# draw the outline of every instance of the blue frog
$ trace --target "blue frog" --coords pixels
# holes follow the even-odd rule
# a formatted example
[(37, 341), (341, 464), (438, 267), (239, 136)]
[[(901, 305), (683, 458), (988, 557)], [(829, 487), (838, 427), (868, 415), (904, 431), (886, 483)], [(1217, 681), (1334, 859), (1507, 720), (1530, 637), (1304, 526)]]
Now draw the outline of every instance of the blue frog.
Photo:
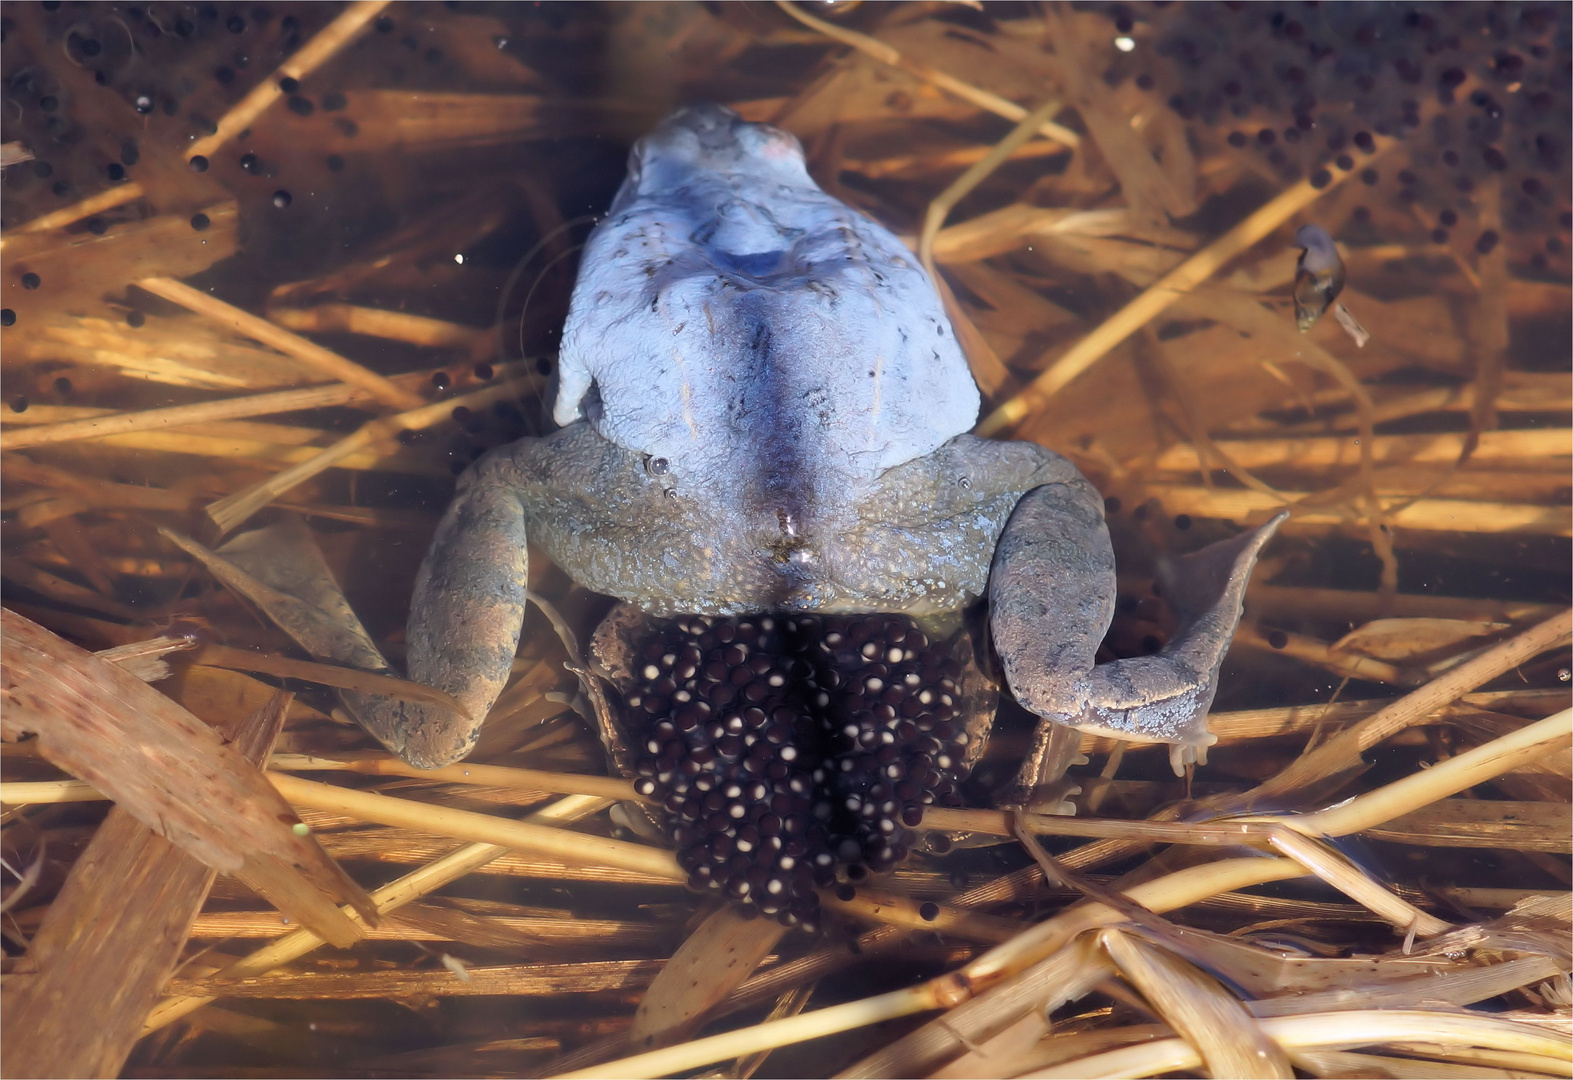
[(1166, 584), (1183, 629), (1160, 654), (1095, 664), (1095, 653), (1114, 615), (1115, 567), (1101, 496), (1068, 460), (1036, 444), (973, 437), (981, 397), (932, 282), (912, 254), (890, 231), (820, 190), (793, 135), (712, 104), (679, 109), (633, 148), (626, 180), (586, 246), (561, 345), (554, 433), (505, 446), (478, 460), (463, 477), (417, 578), (407, 632), (409, 676), (454, 695), (470, 716), (415, 701), (395, 704), (368, 721), (375, 735), (415, 765), (438, 767), (466, 756), (509, 674), (524, 617), (528, 537), (581, 585), (659, 615), (891, 612), (917, 616), (963, 609), (986, 596), (990, 631), (1005, 681), (1019, 702), (1043, 720), (1016, 787), (1018, 801), (1031, 801), (1055, 726), (1174, 746), (1182, 757), (1210, 743), (1205, 720), (1252, 565), (1278, 521), (1176, 560)]

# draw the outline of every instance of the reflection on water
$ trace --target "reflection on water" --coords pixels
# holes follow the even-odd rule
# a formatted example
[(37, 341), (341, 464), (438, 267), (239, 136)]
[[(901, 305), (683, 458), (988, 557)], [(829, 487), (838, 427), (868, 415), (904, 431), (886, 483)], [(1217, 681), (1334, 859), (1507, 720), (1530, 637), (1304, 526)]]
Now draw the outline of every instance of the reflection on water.
[[(1565, 5), (830, 5), (797, 20), (773, 4), (123, 4), (7, 4), (4, 9), (0, 281), (5, 605), (91, 650), (141, 640), (179, 620), (230, 646), (295, 656), (288, 639), (158, 534), (161, 526), (203, 540), (301, 512), (369, 635), (397, 664), (414, 573), (458, 474), (488, 448), (549, 429), (556, 346), (583, 239), (622, 179), (628, 145), (676, 104), (713, 99), (798, 135), (819, 183), (915, 244), (931, 203), (1046, 98), (1061, 102), (1051, 121), (951, 207), (931, 246), (991, 424), (1067, 454), (1104, 492), (1122, 578), (1104, 658), (1156, 652), (1176, 629), (1153, 585), (1159, 554), (1191, 550), (1295, 507), (1258, 570), (1224, 675), (1207, 766), (1176, 780), (1161, 752), (1087, 737), (1075, 775), (1081, 817), (1140, 820), (1192, 798), (1170, 821), (1216, 813), (1364, 715), (1569, 603), (1571, 18)], [(295, 960), (290, 991), (228, 997), (137, 1047), (134, 1072), (522, 1073), (592, 1045), (611, 1058), (649, 979), (685, 937), (704, 898), (645, 874), (513, 852), (417, 902), (369, 943)], [(810, 1009), (933, 976), (1062, 905), (1073, 892), (1040, 884), (1017, 843), (939, 835), (891, 874), (839, 885), (820, 935), (787, 934), (779, 958), (819, 957)], [(1361, 867), (1428, 911), (1459, 924), (1499, 914), (1531, 892), (1567, 890), (1564, 766), (1553, 761), (1347, 841)], [(1257, 810), (1302, 810), (1395, 780), (1566, 706), (1567, 656), (1555, 652), (1523, 661), (1433, 726), (1409, 726), (1367, 753), (1368, 768), (1273, 792)], [(558, 635), (532, 612), (512, 676), (470, 760), (519, 768), (600, 774), (608, 765)], [(1394, 947), (1388, 927), (1334, 888), (1301, 881), (1213, 900), (1174, 916), (1201, 930), (1275, 932), (1361, 955)], [(48, 851), (4, 945), (13, 966), (104, 811), (101, 803), (7, 809), (3, 854), (16, 867)], [(369, 887), (437, 858), (459, 842), (305, 809), (314, 834)], [(1259, 211), (1256, 238), (1102, 342), (1078, 379), (1043, 375), (1152, 286)], [(1337, 299), (1371, 337), (1362, 347), (1332, 317), (1295, 327), (1296, 230), (1325, 228), (1345, 277)], [(279, 928), (256, 895), (221, 875), (186, 951), (242, 956)], [(247, 713), (279, 678), (179, 660), (163, 690), (215, 724)], [(292, 680), (299, 695), (276, 751), (340, 756), (373, 747), (325, 688)], [(508, 817), (545, 799), (528, 787), (383, 778), (382, 792)], [(966, 794), (980, 808), (1026, 752), (1031, 719), (1007, 700)], [(529, 581), (585, 642), (609, 607), (534, 553)], [(894, 1037), (864, 1033), (772, 1054), (762, 1074), (830, 1073)], [(1141, 866), (1144, 848), (1050, 838), (1092, 875)], [(1127, 1002), (1093, 993), (1055, 1015), (1089, 1029), (1144, 1022)], [(873, 930), (875, 901), (924, 911), (915, 930)], [(7, 750), (6, 781), (55, 778), (44, 760)], [(760, 983), (737, 1015), (758, 1020), (788, 987)], [(1173, 847), (1148, 874), (1229, 851)], [(583, 829), (636, 836), (602, 813)]]

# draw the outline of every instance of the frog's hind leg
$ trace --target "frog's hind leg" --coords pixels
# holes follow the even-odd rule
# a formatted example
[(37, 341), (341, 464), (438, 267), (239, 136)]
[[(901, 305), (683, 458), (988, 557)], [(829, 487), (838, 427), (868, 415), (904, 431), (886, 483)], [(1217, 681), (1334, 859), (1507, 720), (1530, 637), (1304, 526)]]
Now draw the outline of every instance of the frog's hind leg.
[(440, 767), (463, 758), (473, 748), (482, 722), (507, 682), (523, 625), (527, 574), (525, 513), (510, 447), (483, 457), (461, 478), (456, 496), (441, 520), (416, 579), (407, 628), (407, 667), (409, 679), (450, 693), (465, 709), (466, 715), (429, 703), (380, 698), (367, 702), (375, 713), (360, 719), (411, 764), (425, 768)]
[(1205, 720), (1216, 690), (1218, 672), (1240, 617), (1244, 589), (1258, 553), (1286, 515), (1281, 515), (1257, 529), (1171, 561), (1161, 578), (1183, 626), (1179, 634), (1160, 654), (1095, 665), (1095, 653), (1112, 620), (1116, 594), (1115, 566), (1099, 495), (1088, 483), (1076, 481), (1043, 485), (1025, 494), (1016, 507), (995, 550), (989, 588), (991, 632), (1009, 687), (1022, 706), (1042, 718), (1033, 753), (1023, 765), (1015, 795), (1026, 801), (1048, 780), (1048, 762), (1039, 760), (1061, 743), (1049, 729), (1052, 724), (1145, 742), (1173, 743), (1175, 763), (1212, 743)]

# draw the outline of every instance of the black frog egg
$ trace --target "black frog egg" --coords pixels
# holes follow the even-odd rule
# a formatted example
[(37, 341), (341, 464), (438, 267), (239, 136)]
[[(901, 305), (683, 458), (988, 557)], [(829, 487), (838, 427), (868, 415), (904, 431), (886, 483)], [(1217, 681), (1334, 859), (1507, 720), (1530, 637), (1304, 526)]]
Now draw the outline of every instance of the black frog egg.
[(934, 644), (908, 617), (883, 615), (842, 616), (799, 615), (725, 618), (686, 616), (661, 623), (635, 653), (626, 710), (628, 743), (635, 751), (635, 790), (661, 808), (691, 889), (719, 894), (790, 926), (818, 927), (819, 888), (889, 870), (906, 857), (926, 805), (956, 804), (965, 769), (967, 736), (958, 724), (960, 667), (945, 644)]

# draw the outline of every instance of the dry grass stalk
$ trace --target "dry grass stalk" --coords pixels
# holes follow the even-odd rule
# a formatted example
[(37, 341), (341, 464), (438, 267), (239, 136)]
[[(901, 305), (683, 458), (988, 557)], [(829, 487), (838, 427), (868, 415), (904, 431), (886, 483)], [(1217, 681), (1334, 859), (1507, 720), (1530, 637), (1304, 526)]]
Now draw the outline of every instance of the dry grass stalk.
[[(268, 321), (170, 278), (144, 278), (136, 283), (144, 290), (212, 320), (230, 330), (252, 338), (298, 360), (313, 371), (358, 387), (385, 404), (403, 410), (415, 409), (424, 403), (418, 395), (395, 384), (383, 376)], [(377, 0), (360, 0), (359, 7), (376, 8), (382, 6)]]
[(1439, 663), (1438, 671), (1461, 662), (1487, 643), (1484, 639), (1499, 638), (1512, 628), (1510, 623), (1498, 620), (1418, 618), (1374, 619), (1338, 639), (1334, 648), (1395, 662), (1415, 664)]
[[(471, 873), (508, 852), (505, 846), (472, 842), (374, 891), (370, 896), (378, 914), (394, 911)], [(304, 956), (326, 942), (308, 929), (302, 929), (216, 971), (214, 978), (233, 979), (259, 975)], [(569, 796), (524, 818), (525, 824), (565, 824), (580, 820), (606, 808), (608, 801), (585, 796)], [(150, 1010), (142, 1034), (147, 1034), (191, 1013), (213, 999), (209, 996), (196, 995), (169, 997)], [(355, 917), (357, 913), (346, 911), (347, 917)]]
[(1227, 846), (1268, 841), (1278, 844), (1276, 821), (1286, 822), (1309, 835), (1341, 836), (1366, 830), (1419, 811), (1422, 807), (1536, 759), (1573, 730), (1573, 713), (1565, 710), (1494, 741), (1339, 806), (1336, 810), (1284, 818), (1258, 817), (1190, 823), (1150, 821), (1103, 821), (997, 811), (926, 808), (924, 826), (943, 831), (966, 831), (989, 835), (1012, 836), (1016, 823), (1036, 834), (1123, 838), (1154, 842)]
[[(1094, 935), (1086, 934), (1076, 938), (1049, 957), (946, 1012), (942, 1017), (930, 1022), (840, 1072), (841, 1077), (878, 1078), (926, 1075), (954, 1057), (959, 1071), (966, 1068), (958, 1054), (976, 1055), (1024, 1012), (1044, 1015), (1069, 1001), (1077, 1000), (1115, 973), (1113, 963)], [(993, 1076), (996, 1069), (979, 1069), (982, 1075)]]
[[(277, 388), (297, 388), (302, 380), (300, 362), (192, 314), (146, 315), (142, 326), (133, 328), (120, 319), (51, 313), (33, 321), (32, 332), (6, 352), (6, 363), (43, 364), (63, 361), (97, 374), (119, 373), (129, 377), (200, 389), (232, 393)], [(6, 415), (8, 425), (28, 425), (111, 415), (115, 410), (37, 403), (27, 413)], [(205, 236), (223, 224), (220, 218)], [(393, 376), (396, 384), (405, 376)]]
[[(342, 861), (364, 861), (399, 866), (419, 864), (438, 857), (452, 845), (436, 835), (397, 828), (368, 829), (358, 820), (343, 817), (327, 821), (326, 827), (350, 830), (323, 833), (318, 837), (329, 852)], [(568, 859), (511, 849), (489, 862), (480, 873), (500, 877), (636, 887), (647, 890), (658, 890), (671, 900), (670, 890), (681, 886), (668, 875), (647, 873), (625, 868), (587, 863), (580, 859)], [(316, 813), (308, 808), (300, 808), (307, 813)]]
[[(940, 230), (933, 240), (934, 261), (942, 265), (967, 265), (1024, 248), (1038, 241), (1047, 241), (1059, 236), (1081, 240), (1128, 237), (1170, 248), (1167, 254), (1178, 261), (1179, 253), (1195, 248), (1195, 237), (1170, 227), (1160, 227), (1135, 221), (1128, 209), (1122, 207), (1087, 210), (1016, 203)], [(1121, 261), (1117, 268), (1124, 276), (1133, 273), (1129, 261)], [(1115, 270), (1115, 265), (1098, 269)]]
[(377, 752), (350, 758), (276, 754), (270, 761), (271, 768), (289, 771), (343, 771), (361, 774), (410, 777), (437, 783), (473, 784), (563, 794), (577, 794), (634, 802), (644, 802), (627, 779), (522, 768), (464, 763), (433, 769), (418, 769), (393, 756)]
[(20, 141), (14, 140), (0, 144), (0, 168), (5, 168), (15, 164), (20, 164), (35, 158), (33, 151)]
[(94, 417), (0, 431), (0, 450), (15, 450), (35, 446), (101, 438), (112, 435), (211, 424), (223, 421), (280, 413), (363, 403), (371, 397), (363, 388), (345, 384), (330, 385), (239, 397), (191, 405), (175, 406), (117, 414), (106, 411)]
[[(137, 182), (129, 181), (99, 193), (70, 206), (40, 216), (12, 230), (12, 235), (41, 232), (64, 227), (73, 223), (136, 200), (142, 198), (145, 193)], [(4, 239), (0, 237), (0, 248), (4, 243)]]
[(466, 714), (459, 702), (446, 693), (423, 684), (335, 665), (262, 654), (215, 644), (203, 644), (192, 658), (194, 662), (216, 667), (266, 674), (371, 694), (380, 694), (400, 699), (426, 702)]
[(1199, 1053), (1212, 1077), (1263, 1078), (1292, 1078), (1294, 1074), (1281, 1048), (1269, 1039), (1239, 1001), (1215, 980), (1198, 969), (1137, 938), (1112, 928), (1099, 934), (1100, 943), (1121, 972), (1154, 1008), (1160, 1017)]
[[(932, 1074), (935, 1080), (970, 1080), (1004, 1075), (1008, 1072), (1019, 1071), (1020, 1060), (1030, 1052), (1049, 1031), (1047, 1016), (1034, 1009), (993, 1036), (981, 1041), (976, 1040), (966, 1053)], [(1163, 1033), (1168, 1034), (1169, 1028), (1163, 1027)]]
[(43, 595), (72, 606), (83, 607), (120, 620), (131, 621), (137, 618), (137, 613), (128, 606), (101, 596), (96, 592), (15, 558), (9, 558), (0, 570), (0, 578), (23, 586)]
[(939, 278), (934, 263), (934, 241), (952, 209), (1030, 139), (1041, 124), (1051, 119), (1063, 107), (1057, 99), (1051, 99), (1022, 118), (1014, 128), (982, 158), (930, 202), (926, 212), (919, 238), (918, 249), (920, 260), (932, 278)]
[[(970, 167), (993, 152), (991, 147), (961, 147), (947, 153), (908, 154), (876, 159), (845, 161), (844, 168), (872, 180), (900, 177), (905, 178), (949, 169)], [(1063, 146), (1046, 140), (1024, 144), (1010, 155), (1010, 160), (1015, 161), (1052, 156), (1063, 152)]]
[(1278, 799), (1299, 788), (1357, 765), (1359, 754), (1476, 687), (1565, 640), (1573, 629), (1573, 610), (1566, 610), (1455, 668), (1323, 744), (1274, 777), (1255, 788), (1250, 797), (1265, 800)]
[(171, 673), (168, 664), (163, 658), (174, 652), (188, 651), (197, 645), (191, 637), (183, 635), (163, 635), (95, 652), (98, 658), (115, 664), (144, 682), (156, 682), (168, 677)]
[[(11, 300), (18, 320), (26, 319), (28, 326), (75, 321), (66, 313), (83, 309), (96, 310), (105, 292), (121, 292), (129, 282), (148, 277), (183, 277), (201, 273), (239, 250), (239, 211), (234, 199), (202, 205), (199, 210), (210, 223), (200, 234), (191, 227), (188, 212), (172, 212), (137, 218), (100, 231), (30, 233), (12, 237), (6, 250), (8, 266), (33, 272), (50, 284), (47, 294), (18, 296)], [(7, 352), (8, 363), (14, 350), (18, 356), (51, 360), (46, 342), (14, 338), (15, 344)]]
[[(366, 941), (455, 941), (482, 947), (517, 950), (575, 946), (639, 949), (665, 946), (672, 936), (668, 928), (644, 922), (527, 916), (490, 915), (483, 918), (432, 905), (410, 905), (384, 917), (378, 927), (367, 930)], [(245, 911), (241, 912), (210, 912), (199, 915), (191, 928), (192, 938), (279, 938), (296, 930), (273, 912)]]
[[(386, 5), (386, 0), (358, 0), (286, 61), (272, 76), (262, 81), (218, 122), (213, 133), (193, 142), (185, 150), (186, 159), (210, 155), (251, 124), (267, 108), (284, 95), (279, 82), (286, 78), (296, 81), (314, 71), (334, 55)], [(147, 194), (138, 182), (127, 181), (63, 209), (44, 215), (14, 229), (14, 233), (24, 234), (59, 228), (137, 200)]]
[(1017, 822), (1034, 834), (1129, 839), (1152, 842), (1203, 845), (1233, 845), (1266, 839), (1266, 830), (1250, 823), (1224, 822), (1174, 822), (1111, 820), (995, 810), (925, 807), (923, 827), (943, 832), (966, 832), (1004, 837), (1014, 837)]
[(708, 1037), (592, 1067), (559, 1074), (562, 1080), (577, 1078), (610, 1078), (641, 1075), (660, 1076), (746, 1055), (942, 1007), (946, 1002), (927, 984), (777, 1020), (762, 1025)]
[[(1406, 500), (1385, 515), (1389, 527), (1424, 531), (1562, 536), (1573, 534), (1565, 509), (1555, 506), (1468, 500), (1430, 498)], [(1150, 488), (1170, 513), (1202, 518), (1241, 521), (1258, 519), (1283, 509), (1281, 498), (1288, 498), (1296, 508), (1284, 527), (1289, 531), (1345, 525), (1349, 516), (1342, 511), (1303, 505), (1316, 499), (1313, 493), (1283, 491), (1278, 498), (1244, 490), (1225, 490), (1154, 483)]]
[(338, 303), (326, 303), (307, 308), (269, 306), (267, 316), (270, 321), (291, 331), (347, 333), (399, 341), (426, 348), (462, 348), (478, 354), (494, 345), (493, 335), (486, 331), (442, 320), (400, 312)]
[(1324, 668), (1345, 677), (1398, 685), (1410, 685), (1424, 680), (1396, 665), (1353, 653), (1304, 635), (1275, 631), (1272, 640), (1258, 625), (1242, 624), (1235, 640), (1236, 645), (1276, 651)]
[[(1047, 957), (1081, 931), (1121, 920), (1122, 915), (1098, 904), (1088, 904), (1037, 925), (953, 973), (915, 987), (806, 1013), (800, 1016), (727, 1033), (565, 1074), (569, 1077), (614, 1077), (630, 1075), (661, 1075), (915, 1014), (956, 1006), (978, 992)], [(1215, 893), (1272, 880), (1301, 876), (1304, 869), (1286, 859), (1235, 859), (1182, 871), (1129, 890), (1128, 897), (1155, 911), (1166, 911)]]
[(972, 166), (929, 204), (918, 243), (919, 260), (939, 289), (943, 302), (983, 393), (991, 397), (1004, 386), (1009, 376), (994, 350), (979, 332), (935, 267), (933, 255), (933, 243), (947, 216), (957, 203), (975, 188), (1032, 137), (1042, 124), (1050, 120), (1062, 108), (1057, 100), (1050, 100), (1023, 118), (1017, 125), (988, 155)]
[[(808, 14), (797, 5), (783, 0), (778, 0), (778, 6), (793, 18), (828, 37), (848, 45), (881, 63), (907, 72), (972, 105), (1018, 123), (1028, 115), (1027, 110), (1016, 104), (931, 67), (906, 57), (894, 48), (869, 36), (824, 21)], [(1045, 119), (1036, 129), (1041, 135), (1062, 145), (1074, 148), (1080, 144), (1081, 135)]]
[[(838, 944), (822, 947), (800, 958), (757, 973), (746, 981), (720, 1005), (718, 1012), (727, 1014), (777, 998), (794, 987), (806, 985), (855, 963), (858, 956), (872, 956), (899, 947), (909, 936), (905, 929), (886, 923), (859, 935), (855, 954)], [(953, 908), (966, 909), (1029, 895), (1038, 875), (1036, 868), (1029, 868), (953, 897)], [(604, 1061), (629, 1049), (624, 1039), (616, 1044), (586, 1048), (584, 1052), (567, 1057), (558, 1064), (558, 1071), (573, 1069), (589, 1063)], [(924, 929), (933, 929), (932, 924), (924, 923)], [(897, 871), (900, 878), (906, 871)]]
[(1364, 831), (1373, 839), (1416, 845), (1476, 848), (1568, 854), (1573, 848), (1573, 807), (1566, 803), (1516, 800), (1445, 799)]
[(1513, 990), (1564, 974), (1564, 964), (1550, 956), (1533, 956), (1480, 966), (1458, 964), (1450, 972), (1424, 967), (1424, 973), (1371, 985), (1289, 994), (1278, 997), (1248, 1002), (1246, 1006), (1253, 1015), (1265, 1017), (1334, 1010), (1344, 1008), (1409, 1008), (1444, 1003), (1463, 1006), (1501, 996)]
[(281, 972), (234, 978), (174, 978), (169, 982), (169, 990), (182, 996), (342, 1000), (365, 999), (402, 999), (427, 996), (546, 996), (634, 991), (646, 988), (662, 968), (663, 960), (603, 960), (561, 964), (537, 963), (494, 967), (468, 966), (463, 976), (448, 969), (310, 973)]
[[(0, 1047), (0, 1066), (8, 1076), (117, 1076), (139, 1034), (146, 1011), (156, 1001), (215, 877), (215, 871), (152, 831), (125, 809), (116, 806), (96, 833), (46, 914), (21, 963), (6, 976), (0, 995), (10, 1031)], [(283, 724), (291, 695), (280, 693), (242, 725), (234, 745), (241, 756), (256, 764), (265, 758)]]
[[(1475, 358), (1474, 391), (1469, 432), (1457, 461), (1461, 465), (1472, 456), (1483, 433), (1497, 426), (1496, 401), (1503, 386), (1510, 332), (1505, 295), (1508, 276), (1508, 252), (1498, 248), (1480, 255), (1477, 262), (1479, 300), (1470, 310), (1465, 330)], [(1482, 228), (1502, 228), (1502, 180), (1493, 175), (1482, 184), (1478, 202)], [(1460, 266), (1467, 270), (1467, 263), (1460, 259)]]
[(404, 431), (422, 430), (449, 419), (456, 408), (481, 406), (520, 393), (521, 383), (506, 382), (451, 399), (423, 406), (367, 423), (355, 432), (269, 479), (210, 504), (206, 513), (223, 534), (231, 531), (271, 502), (301, 483), (344, 461), (356, 452), (371, 447)]
[[(1156, 913), (1164, 913), (1214, 895), (1273, 881), (1305, 876), (1306, 870), (1291, 860), (1279, 858), (1235, 858), (1190, 867), (1125, 889), (1126, 898)], [(971, 987), (986, 987), (1048, 957), (1078, 933), (1123, 921), (1123, 915), (1100, 903), (1093, 902), (1072, 908), (1022, 932), (1017, 938), (985, 954), (959, 973)]]
[[(144, 683), (7, 610), (0, 613), (0, 646), (5, 662), (5, 734), (10, 741), (35, 732), (46, 758), (94, 785), (153, 830), (209, 866), (242, 878), (271, 902), (336, 944), (347, 945), (359, 937), (359, 929), (333, 904), (346, 901), (362, 912), (372, 912), (370, 899), (309, 836), (296, 835), (287, 823), (294, 818), (287, 804), (270, 791), (261, 774), (211, 728)], [(161, 762), (156, 770), (134, 767), (150, 755)]]
[[(1347, 438), (1299, 438), (1295, 439), (1220, 439), (1214, 444), (1236, 462), (1248, 468), (1291, 467), (1298, 469), (1318, 469), (1359, 466), (1360, 448)], [(1562, 461), (1573, 454), (1573, 430), (1553, 428), (1485, 432), (1470, 459), (1477, 463), (1523, 461), (1528, 464), (1565, 471)], [(1449, 464), (1457, 459), (1467, 436), (1459, 434), (1431, 434), (1423, 435), (1378, 435), (1370, 449), (1374, 463), (1384, 464), (1392, 462)], [(1203, 467), (1195, 448), (1179, 443), (1163, 452), (1153, 463), (1154, 469), (1193, 472)]]
[(1141, 133), (1136, 130), (1126, 109), (1118, 102), (1110, 87), (1091, 69), (1101, 63), (1108, 31), (1114, 29), (1106, 18), (1086, 18), (1065, 7), (1044, 8), (1045, 38), (1052, 43), (1060, 82), (1119, 184), (1121, 196), (1138, 219), (1161, 224), (1167, 216), (1183, 218), (1195, 211), (1194, 177), (1187, 177), (1186, 191), (1154, 158)]
[[(1014, 426), (1131, 335), (1179, 300), (1182, 296), (1211, 278), (1219, 269), (1283, 225), (1350, 174), (1337, 173), (1327, 187), (1318, 189), (1307, 179), (1298, 181), (1163, 277), (1078, 342), (1020, 393), (1000, 405), (977, 426), (979, 436), (998, 436)], [(1377, 144), (1377, 155), (1390, 148), (1393, 141), (1384, 139)]]
[(261, 114), (284, 96), (280, 81), (298, 82), (314, 72), (343, 48), (373, 19), (387, 6), (387, 0), (355, 0), (325, 27), (281, 65), (271, 76), (262, 80), (219, 120), (213, 133), (192, 143), (184, 152), (187, 160), (197, 156), (210, 156), (242, 131), (250, 127)]
[[(1538, 1055), (1555, 1063), (1573, 1059), (1565, 1040), (1527, 1030), (1525, 1026), (1477, 1014), (1416, 1010), (1376, 1010), (1337, 1012), (1262, 1020), (1263, 1031), (1287, 1052), (1307, 1048), (1353, 1048), (1411, 1040), (1438, 1046), (1476, 1046)], [(1026, 1075), (1034, 1078), (1141, 1077), (1200, 1068), (1203, 1058), (1183, 1039), (1146, 1042)]]
[[(1571, 407), (1568, 377), (1553, 373), (1506, 371), (1504, 375), (1504, 385), (1495, 405), (1499, 413), (1564, 413)], [(1471, 412), (1475, 398), (1473, 386), (1463, 385), (1394, 394), (1390, 391), (1377, 398), (1373, 411), (1373, 418), (1378, 424), (1430, 412)], [(1351, 430), (1347, 422), (1335, 416), (1316, 421), (1289, 424), (1257, 418), (1235, 425), (1233, 429), (1242, 432), (1253, 428), (1263, 433), (1286, 438)], [(1332, 405), (1337, 403), (1329, 400), (1319, 404)]]
[[(313, 444), (324, 434), (315, 429), (264, 423), (229, 421), (174, 431), (146, 431), (104, 436), (96, 440), (98, 447), (195, 457), (268, 467), (292, 466), (297, 468), (322, 458), (324, 451)], [(388, 470), (394, 462), (389, 460), (394, 455), (382, 450), (358, 448), (331, 463), (332, 467), (358, 471)], [(441, 471), (433, 465), (401, 455), (395, 459), (400, 470), (413, 474), (437, 475)]]
[(515, 821), (313, 782), (278, 773), (270, 773), (267, 777), (284, 797), (297, 805), (346, 814), (359, 819), (467, 840), (551, 855), (568, 861), (620, 867), (678, 882), (687, 882), (687, 872), (680, 869), (669, 851), (541, 825)]
[(352, 149), (361, 154), (438, 154), (568, 136), (589, 126), (611, 123), (632, 127), (631, 121), (648, 119), (644, 109), (613, 101), (569, 100), (560, 95), (461, 93), (385, 89), (349, 91), (346, 106), (356, 114), (358, 130)]
[(359, 1060), (354, 1067), (358, 1071), (391, 1073), (401, 1075), (453, 1075), (496, 1076), (517, 1075), (529, 1066), (529, 1058), (560, 1049), (562, 1039), (554, 1034), (511, 1038), (488, 1039), (445, 1045), (431, 1049), (379, 1055)]
[[(800, 1014), (806, 1006), (814, 990), (813, 985), (797, 987), (782, 994), (765, 1019), (773, 1020)], [(748, 1056), (739, 1058), (723, 1071), (725, 1076), (736, 1077), (740, 1080), (748, 1080), (757, 1073), (769, 1056), (769, 1051), (762, 1051)]]
[(1259, 613), (1270, 611), (1309, 619), (1356, 622), (1381, 618), (1475, 619), (1507, 623), (1543, 620), (1560, 610), (1560, 605), (1530, 601), (1406, 593), (1396, 594), (1384, 603), (1373, 593), (1347, 589), (1299, 587), (1253, 582), (1246, 595), (1252, 610)]
[(1568, 1073), (1568, 1066), (1557, 1058), (1533, 1053), (1460, 1046), (1440, 1046), (1434, 1043), (1416, 1042), (1394, 1042), (1384, 1047), (1392, 1052), (1428, 1057), (1437, 1057), (1448, 1063), (1467, 1068), (1471, 1066), (1490, 1069), (1511, 1070), (1534, 1076), (1547, 1075), (1560, 1077)]
[(70, 802), (103, 801), (109, 798), (91, 784), (80, 780), (57, 780), (53, 781), (17, 782), (0, 783), (0, 804), (15, 806), (33, 804), (49, 804)]
[[(1419, 1059), (1391, 1055), (1325, 1050), (1296, 1050), (1289, 1055), (1297, 1067), (1315, 1076), (1376, 1076), (1391, 1077), (1397, 1080), (1490, 1080), (1542, 1075), (1537, 1073), (1444, 1062), (1433, 1059)], [(1559, 1075), (1559, 1068), (1548, 1075)]]
[[(1286, 819), (1286, 823), (1309, 835), (1340, 836), (1374, 827), (1535, 760), (1573, 734), (1573, 708), (1565, 710), (1401, 779), (1376, 790), (1318, 812)], [(1342, 739), (1356, 744), (1378, 727), (1374, 724), (1362, 733), (1361, 724), (1333, 738), (1325, 748)], [(1328, 760), (1338, 762), (1348, 748), (1341, 746), (1329, 751)], [(1298, 759), (1292, 769), (1297, 768), (1321, 750)], [(1382, 711), (1363, 724), (1384, 719)], [(1267, 784), (1256, 789), (1260, 794)]]
[(1327, 883), (1408, 933), (1428, 937), (1447, 932), (1451, 925), (1421, 911), (1390, 892), (1348, 860), (1291, 828), (1278, 828), (1271, 831), (1269, 841), (1273, 847), (1294, 860)]

